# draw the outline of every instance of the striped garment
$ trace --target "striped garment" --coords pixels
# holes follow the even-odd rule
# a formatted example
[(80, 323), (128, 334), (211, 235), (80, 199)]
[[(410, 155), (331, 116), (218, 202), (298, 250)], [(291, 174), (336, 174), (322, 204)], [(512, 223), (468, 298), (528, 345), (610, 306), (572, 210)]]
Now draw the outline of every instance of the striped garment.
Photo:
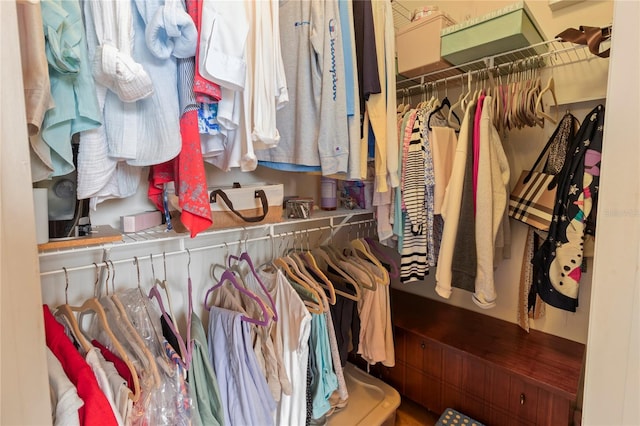
[(406, 219), (404, 223), (404, 233), (403, 246), (401, 252), (401, 259), (400, 278), (401, 282), (422, 281), (428, 273), (429, 268), (427, 262), (427, 215), (425, 209), (425, 151), (421, 132), (425, 118), (425, 110), (419, 110), (414, 123), (403, 168), (404, 181), (403, 186), (403, 199), (406, 210)]

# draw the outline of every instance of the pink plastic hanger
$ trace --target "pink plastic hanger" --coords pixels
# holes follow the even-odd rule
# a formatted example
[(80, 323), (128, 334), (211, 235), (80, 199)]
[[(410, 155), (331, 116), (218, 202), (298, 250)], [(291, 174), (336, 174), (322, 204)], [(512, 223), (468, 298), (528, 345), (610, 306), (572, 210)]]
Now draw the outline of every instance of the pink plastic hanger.
[(243, 252), (239, 257), (232, 255), (228, 255), (228, 267), (231, 267), (231, 260), (243, 261), (247, 262), (252, 273), (256, 279), (259, 285), (267, 297), (271, 310), (273, 314), (272, 318), (274, 322), (278, 322), (278, 314), (275, 305), (274, 301), (268, 290), (260, 278), (253, 264), (249, 254), (247, 252)]
[(207, 302), (210, 293), (216, 289), (219, 288), (228, 281), (239, 291), (255, 301), (259, 306), (261, 308), (263, 319), (259, 320), (243, 315), (241, 319), (243, 320), (257, 325), (264, 326), (268, 325), (270, 317), (264, 304), (259, 297), (239, 284), (231, 270), (225, 270), (222, 275), (218, 283), (213, 286), (206, 292), (204, 300), (204, 305), (207, 310), (211, 310)]
[[(177, 339), (182, 356), (182, 360), (178, 360), (181, 364), (181, 366), (188, 370), (191, 356), (182, 337), (179, 333), (165, 309), (160, 293), (155, 284), (151, 289), (148, 296), (151, 299), (155, 298), (159, 306), (161, 313), (167, 324)], [(190, 326), (187, 326), (187, 342), (190, 338)], [(189, 314), (188, 323), (190, 325), (190, 316)]]

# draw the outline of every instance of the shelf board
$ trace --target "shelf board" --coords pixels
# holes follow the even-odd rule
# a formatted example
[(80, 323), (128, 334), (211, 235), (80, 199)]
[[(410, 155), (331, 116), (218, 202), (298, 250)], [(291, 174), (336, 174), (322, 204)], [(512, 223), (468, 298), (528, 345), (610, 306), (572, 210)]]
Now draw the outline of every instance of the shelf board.
[(38, 244), (38, 250), (41, 251), (79, 247), (99, 245), (108, 243), (121, 242), (123, 239), (123, 234), (118, 230), (108, 225), (100, 225), (93, 227), (90, 235), (74, 238), (55, 240), (50, 241), (46, 243)]
[[(108, 225), (100, 225), (93, 227), (93, 232), (91, 236), (48, 242), (38, 246), (40, 257), (49, 257), (71, 252), (92, 251), (110, 248), (127, 248), (142, 244), (157, 244), (163, 242), (179, 242), (183, 248), (186, 240), (190, 241), (187, 246), (193, 248), (210, 243), (212, 237), (221, 236), (227, 233), (232, 233), (258, 231), (268, 229), (272, 231), (279, 229), (290, 231), (294, 229), (303, 227), (310, 228), (319, 223), (326, 222), (333, 224), (337, 218), (343, 224), (355, 217), (373, 214), (373, 209), (338, 209), (333, 211), (314, 210), (312, 216), (306, 219), (293, 219), (283, 218), (281, 222), (253, 224), (242, 227), (235, 227), (203, 231), (196, 237), (192, 239), (188, 232), (180, 233), (173, 231), (167, 231), (165, 224), (134, 233), (122, 233), (118, 230)], [(336, 227), (343, 226), (336, 223)]]

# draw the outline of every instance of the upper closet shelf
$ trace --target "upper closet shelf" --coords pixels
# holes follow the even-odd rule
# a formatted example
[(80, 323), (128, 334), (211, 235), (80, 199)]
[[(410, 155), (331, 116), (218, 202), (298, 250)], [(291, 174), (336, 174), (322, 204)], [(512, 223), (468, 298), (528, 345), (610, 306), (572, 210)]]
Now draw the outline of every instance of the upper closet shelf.
[(99, 263), (111, 259), (116, 264), (132, 260), (134, 256), (140, 259), (148, 258), (150, 253), (163, 253), (167, 256), (233, 246), (242, 243), (281, 238), (303, 236), (306, 245), (306, 235), (316, 232), (327, 231), (326, 238), (330, 238), (347, 225), (355, 238), (362, 227), (374, 226), (371, 209), (340, 209), (333, 211), (315, 211), (311, 217), (306, 219), (284, 219), (280, 222), (206, 231), (191, 239), (188, 233), (177, 233), (173, 231), (166, 231), (166, 226), (160, 226), (136, 233), (122, 234), (122, 241), (100, 244), (48, 250), (39, 252), (41, 276), (65, 272), (59, 266), (62, 259), (67, 266), (67, 271), (94, 268), (93, 262)]
[[(556, 38), (521, 48), (471, 61), (463, 64), (427, 73), (411, 78), (404, 78), (398, 74), (396, 87), (398, 94), (411, 95), (442, 84), (449, 84), (456, 85), (464, 83), (468, 76), (483, 78), (484, 73), (491, 71), (495, 73), (503, 74), (548, 66), (566, 65), (589, 60), (604, 60), (590, 52), (588, 45), (578, 44), (562, 41)], [(603, 37), (600, 46), (600, 52), (608, 49), (611, 43), (612, 25), (603, 28)]]

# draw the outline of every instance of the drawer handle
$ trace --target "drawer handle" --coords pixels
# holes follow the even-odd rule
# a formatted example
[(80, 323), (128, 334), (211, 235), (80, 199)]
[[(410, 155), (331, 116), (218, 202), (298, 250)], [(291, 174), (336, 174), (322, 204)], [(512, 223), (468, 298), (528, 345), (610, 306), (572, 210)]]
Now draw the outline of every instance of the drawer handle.
[(524, 405), (525, 401), (525, 396), (522, 392), (520, 395), (520, 405)]
[(426, 346), (424, 342), (421, 342), (421, 349), (425, 349)]

